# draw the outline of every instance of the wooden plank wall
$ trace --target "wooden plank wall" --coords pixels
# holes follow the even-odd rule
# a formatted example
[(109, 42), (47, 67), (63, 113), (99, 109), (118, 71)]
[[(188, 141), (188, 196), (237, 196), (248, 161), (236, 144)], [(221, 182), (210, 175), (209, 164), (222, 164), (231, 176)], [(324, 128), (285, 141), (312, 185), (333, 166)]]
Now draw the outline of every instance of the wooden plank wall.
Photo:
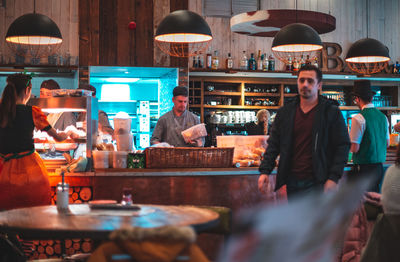
[[(36, 12), (46, 15), (54, 21), (58, 26), (61, 32), (63, 39), (63, 43), (58, 51), (58, 55), (67, 56), (72, 56), (72, 63), (74, 63), (79, 53), (78, 44), (78, 30), (79, 26), (78, 21), (78, 0), (50, 0), (52, 1), (44, 0), (36, 0)], [(30, 0), (8, 0), (2, 1), (5, 5), (0, 6), (0, 36), (2, 40), (0, 42), (0, 64), (7, 63), (15, 63), (14, 56), (8, 47), (5, 41), (5, 36), (10, 25), (15, 19), (25, 14), (34, 12), (34, 1)]]
[[(114, 1), (104, 0), (79, 0), (80, 31), (79, 33), (80, 51), (80, 65), (135, 66), (153, 66), (154, 49), (153, 34), (153, 1), (141, 0), (118, 0)], [(137, 25), (136, 30), (129, 30), (128, 25), (133, 20)]]
[[(369, 0), (369, 15), (367, 16), (366, 6), (367, 0), (320, 0), (316, 1), (310, 0), (260, 0), (260, 7), (262, 10), (275, 9), (295, 9), (295, 1), (299, 10), (306, 10), (317, 11), (332, 14), (336, 19), (336, 30), (320, 36), (323, 42), (334, 42), (340, 44), (343, 49), (342, 56), (343, 60), (351, 44), (360, 39), (367, 37), (367, 17), (369, 21), (368, 37), (377, 39), (382, 42), (390, 49), (391, 63), (400, 61), (400, 0)], [(227, 56), (230, 51), (234, 59), (234, 64), (237, 68), (243, 49), (248, 55), (252, 52), (256, 54), (258, 50), (271, 54), (271, 46), (273, 38), (261, 37), (250, 37), (230, 32), (230, 18), (205, 17), (212, 31), (214, 39), (211, 44), (211, 50), (218, 50), (221, 63)], [(202, 14), (202, 0), (189, 0), (189, 9), (199, 14)], [(282, 68), (284, 64), (278, 63), (277, 69)]]

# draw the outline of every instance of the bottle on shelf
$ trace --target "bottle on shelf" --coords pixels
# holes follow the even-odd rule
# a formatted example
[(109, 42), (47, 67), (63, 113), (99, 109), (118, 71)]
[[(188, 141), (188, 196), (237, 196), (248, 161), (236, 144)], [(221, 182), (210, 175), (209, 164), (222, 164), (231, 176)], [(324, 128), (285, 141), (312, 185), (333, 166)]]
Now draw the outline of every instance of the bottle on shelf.
[(240, 69), (244, 70), (248, 70), (248, 62), (246, 54), (246, 51), (243, 51), (242, 57), (240, 61)]
[(318, 58), (316, 57), (314, 57), (312, 64), (313, 65), (318, 68), (319, 67), (318, 62)]
[(198, 68), (198, 66), (197, 53), (196, 51), (194, 57), (193, 55), (193, 60), (192, 67), (194, 68)]
[(308, 54), (305, 62), (306, 65), (311, 65), (311, 62), (310, 57)]
[(268, 70), (271, 71), (275, 71), (275, 60), (273, 56), (271, 55), (273, 54), (269, 55), (269, 59), (268, 57), (269, 61)]
[(263, 61), (263, 55), (261, 54), (261, 50), (258, 50), (257, 64), (257, 68), (256, 69), (261, 71), (263, 66), (262, 67)]
[(303, 55), (301, 55), (300, 64), (300, 68), (306, 65), (306, 63)]
[(201, 51), (197, 57), (197, 64), (198, 68), (203, 68), (203, 57)]
[(206, 55), (206, 68), (211, 69), (212, 62), (212, 58), (211, 51), (209, 48)]
[(396, 61), (396, 62), (393, 66), (393, 73), (396, 74), (400, 74), (400, 65), (398, 61)]
[(212, 62), (211, 69), (215, 70), (218, 69), (219, 65), (218, 51), (214, 51), (214, 56), (212, 56)]
[(233, 67), (233, 60), (231, 56), (231, 53), (228, 53), (228, 56), (226, 60), (226, 69), (232, 69)]
[(251, 56), (248, 62), (248, 70), (256, 70), (256, 61), (254, 57), (254, 53), (251, 53)]
[(268, 57), (266, 53), (264, 53), (264, 55), (262, 65), (262, 70), (264, 71), (268, 71), (268, 66), (269, 62), (268, 61)]
[(295, 56), (293, 63), (293, 71), (299, 71), (300, 67), (300, 62), (299, 61)]
[(292, 58), (289, 54), (287, 65), (286, 63), (286, 71), (292, 71), (293, 69)]

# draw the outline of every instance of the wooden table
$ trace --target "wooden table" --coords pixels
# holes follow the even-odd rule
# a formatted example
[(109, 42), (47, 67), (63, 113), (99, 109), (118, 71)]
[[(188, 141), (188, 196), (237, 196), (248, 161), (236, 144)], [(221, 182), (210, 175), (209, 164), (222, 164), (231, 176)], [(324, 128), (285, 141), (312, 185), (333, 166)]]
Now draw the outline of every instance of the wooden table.
[(189, 226), (193, 226), (197, 232), (216, 225), (218, 221), (218, 214), (210, 210), (189, 206), (137, 205), (141, 208), (139, 211), (91, 209), (88, 204), (81, 204), (77, 205), (69, 205), (69, 212), (65, 213), (58, 213), (56, 206), (44, 206), (18, 209), (0, 212), (0, 232), (19, 234), (24, 239), (55, 239), (78, 238), (90, 238), (96, 240), (103, 240), (108, 239), (110, 232), (120, 228), (129, 226), (147, 228), (159, 227), (168, 225)]

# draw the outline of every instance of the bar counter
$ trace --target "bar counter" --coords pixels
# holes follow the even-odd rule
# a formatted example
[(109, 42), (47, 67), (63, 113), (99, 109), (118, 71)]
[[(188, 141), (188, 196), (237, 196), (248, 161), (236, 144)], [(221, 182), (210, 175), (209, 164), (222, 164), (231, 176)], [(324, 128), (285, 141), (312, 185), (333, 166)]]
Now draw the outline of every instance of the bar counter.
[[(93, 172), (66, 173), (66, 180), (72, 189), (76, 188), (75, 192), (83, 197), (72, 197), (72, 202), (78, 199), (77, 203), (93, 200), (109, 199), (120, 201), (122, 196), (123, 188), (131, 188), (133, 193), (133, 199), (135, 203), (148, 204), (179, 205), (194, 205), (223, 206), (228, 207), (235, 211), (241, 208), (253, 206), (263, 201), (267, 200), (264, 195), (259, 193), (257, 183), (259, 174), (258, 167), (244, 167), (240, 168), (176, 168), (154, 169), (117, 169), (113, 168), (103, 169), (97, 169)], [(394, 151), (389, 149), (387, 161), (384, 165), (385, 169), (394, 163)], [(51, 173), (50, 178), (51, 186), (54, 187), (61, 181), (61, 177)], [(350, 163), (344, 168), (344, 175), (350, 171), (352, 164)], [(81, 192), (83, 188), (86, 192)], [(271, 174), (275, 174), (276, 170)]]
[[(251, 206), (258, 203), (265, 198), (257, 190), (258, 167), (248, 167), (246, 168), (181, 168), (159, 169), (98, 169), (92, 172), (67, 173), (65, 177), (71, 188), (80, 188), (76, 191), (79, 193), (83, 188), (90, 191), (91, 197), (85, 196), (82, 200), (90, 200), (111, 199), (120, 201), (124, 187), (132, 188), (134, 202), (145, 204), (188, 205), (213, 205), (230, 207), (234, 210), (244, 207)], [(60, 176), (51, 173), (50, 178), (51, 186), (55, 187), (61, 180)]]

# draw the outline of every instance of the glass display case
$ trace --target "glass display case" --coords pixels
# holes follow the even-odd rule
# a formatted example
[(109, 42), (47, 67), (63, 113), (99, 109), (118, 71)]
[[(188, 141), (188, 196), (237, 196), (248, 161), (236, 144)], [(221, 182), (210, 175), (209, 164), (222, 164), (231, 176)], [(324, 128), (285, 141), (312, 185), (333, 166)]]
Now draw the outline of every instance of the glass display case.
[(60, 166), (67, 163), (65, 153), (75, 158), (81, 156), (86, 157), (91, 164), (92, 150), (96, 143), (98, 122), (98, 103), (97, 98), (86, 96), (77, 97), (67, 96), (61, 97), (39, 98), (31, 98), (27, 104), (40, 107), (44, 113), (53, 114), (72, 112), (77, 118), (81, 114), (85, 114), (84, 121), (78, 122), (76, 128), (81, 129), (83, 135), (77, 139), (67, 139), (62, 142), (58, 142), (48, 136), (46, 132), (35, 131), (34, 136), (35, 148), (45, 162), (47, 169), (51, 171)]

